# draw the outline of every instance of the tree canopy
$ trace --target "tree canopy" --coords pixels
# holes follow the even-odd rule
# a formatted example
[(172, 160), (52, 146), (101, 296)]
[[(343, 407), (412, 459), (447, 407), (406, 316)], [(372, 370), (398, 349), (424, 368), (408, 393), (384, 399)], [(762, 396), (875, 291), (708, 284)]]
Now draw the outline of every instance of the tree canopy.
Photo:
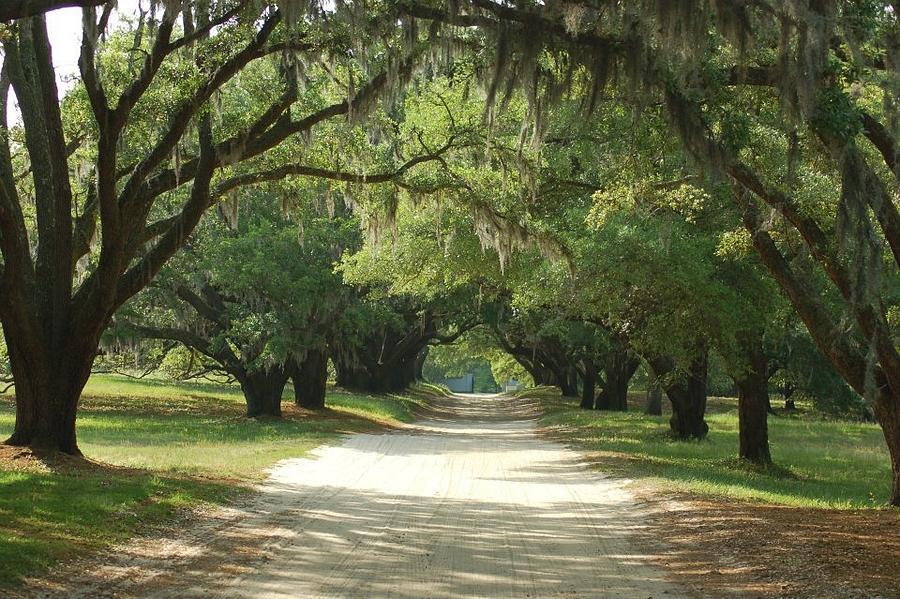
[[(18, 413), (11, 443), (77, 452), (75, 421), (79, 397), (107, 330), (180, 342), (239, 380), (251, 373), (277, 374), (271, 397), (292, 377), (300, 400), (304, 385), (323, 386), (330, 360), (339, 384), (390, 392), (419, 378), (430, 345), (464, 343), (499, 372), (527, 372), (534, 383), (555, 385), (590, 409), (626, 409), (628, 383), (638, 371), (665, 391), (672, 404), (671, 430), (678, 438), (702, 438), (710, 367), (728, 374), (741, 403), (740, 457), (762, 463), (771, 461), (766, 432), (770, 384), (814, 394), (821, 405), (878, 419), (893, 463), (893, 502), (900, 505), (900, 213), (897, 206), (900, 187), (900, 28), (897, 2), (792, 1), (787, 2), (402, 0), (318, 2), (242, 0), (152, 2), (132, 18), (114, 19), (116, 2), (48, 2), (8, 2), (0, 12), (3, 65), (0, 74), (0, 316)], [(81, 6), (83, 32), (77, 85), (60, 98), (44, 11)], [(11, 122), (6, 115), (14, 95), (21, 117)]]

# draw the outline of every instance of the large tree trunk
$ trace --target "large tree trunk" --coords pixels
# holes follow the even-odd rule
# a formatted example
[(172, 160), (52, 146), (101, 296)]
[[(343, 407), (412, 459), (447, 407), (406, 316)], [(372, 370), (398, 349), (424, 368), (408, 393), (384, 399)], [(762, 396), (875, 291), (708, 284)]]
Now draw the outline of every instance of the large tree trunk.
[(373, 393), (384, 393), (401, 391), (409, 387), (415, 380), (415, 358), (403, 361), (366, 365), (359, 363), (352, 364), (348, 363), (336, 364), (337, 372), (337, 384), (344, 388)]
[(566, 366), (559, 369), (555, 374), (556, 384), (560, 389), (563, 396), (570, 397), (578, 397), (577, 374), (575, 368)]
[(58, 451), (75, 455), (81, 454), (78, 448), (75, 428), (77, 408), (82, 391), (89, 377), (95, 357), (100, 326), (91, 326), (92, 331), (72, 336), (65, 342), (49, 348), (33, 338), (23, 338), (10, 332), (16, 330), (14, 326), (5, 327), (4, 331), (11, 369), (15, 383), (16, 418), (13, 434), (6, 442), (11, 445), (26, 446), (45, 451)]
[(639, 364), (639, 360), (626, 349), (612, 351), (607, 358), (604, 370), (605, 376), (605, 385), (597, 397), (595, 409), (618, 411), (627, 411), (627, 395), (629, 383)]
[(596, 385), (597, 368), (592, 358), (583, 358), (582, 361), (584, 370), (584, 374), (582, 388), (582, 393), (580, 405), (581, 409), (592, 409), (594, 405)]
[(6, 442), (11, 445), (31, 447), (38, 450), (64, 452), (69, 454), (80, 455), (77, 443), (75, 428), (76, 414), (79, 397), (88, 377), (67, 375), (44, 364), (29, 362), (27, 369), (21, 365), (22, 358), (10, 347), (10, 360), (15, 382), (16, 418), (13, 434)]
[[(670, 419), (670, 426), (673, 433), (679, 439), (704, 438), (708, 432), (708, 426), (705, 420), (708, 356), (704, 351), (692, 361), (687, 373), (670, 381), (666, 386), (665, 390), (672, 406), (672, 415)], [(663, 357), (653, 360), (651, 365), (658, 375), (663, 376), (675, 369), (675, 365), (671, 358)]]
[(758, 464), (771, 464), (771, 458), (768, 440), (767, 420), (769, 403), (768, 384), (768, 361), (760, 345), (756, 343), (751, 347), (747, 347), (747, 356), (749, 360), (749, 368), (734, 380), (738, 391), (739, 433), (739, 457)]
[(237, 377), (245, 397), (247, 408), (247, 417), (251, 418), (262, 417), (282, 417), (281, 406), (283, 392), (288, 376), (284, 368), (276, 367), (267, 371), (263, 370), (243, 373)]
[(648, 368), (648, 382), (646, 403), (645, 414), (649, 415), (658, 416), (662, 416), (662, 388), (659, 380), (656, 374), (652, 368)]
[(303, 408), (317, 410), (325, 407), (325, 403), (328, 369), (328, 353), (324, 350), (315, 350), (308, 352), (303, 362), (294, 365), (291, 373), (294, 389), (296, 404)]
[(537, 365), (535, 365), (529, 368), (525, 367), (531, 375), (536, 386), (557, 386), (557, 380), (555, 375), (552, 371), (545, 367)]
[(884, 437), (889, 450), (892, 468), (892, 478), (891, 505), (900, 507), (900, 402), (895, 396), (894, 398), (886, 388), (874, 400), (873, 407), (877, 419), (882, 428)]

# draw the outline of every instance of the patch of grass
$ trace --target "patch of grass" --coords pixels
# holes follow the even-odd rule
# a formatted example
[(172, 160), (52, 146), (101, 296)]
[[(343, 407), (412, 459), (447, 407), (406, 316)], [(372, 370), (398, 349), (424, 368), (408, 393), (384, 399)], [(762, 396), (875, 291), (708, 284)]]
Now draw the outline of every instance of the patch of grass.
[(651, 417), (638, 412), (617, 413), (580, 410), (572, 400), (543, 395), (539, 398), (546, 412), (540, 423), (554, 436), (585, 450), (596, 452), (604, 468), (618, 468), (626, 475), (649, 476), (668, 490), (767, 502), (792, 506), (846, 508), (874, 507), (885, 504), (890, 496), (890, 462), (880, 427), (866, 423), (824, 419), (811, 413), (788, 416), (769, 416), (770, 443), (774, 466), (762, 468), (738, 460), (738, 423), (735, 401), (726, 399), (712, 401), (707, 420), (711, 431), (704, 441), (678, 441), (669, 436), (668, 417)]
[[(402, 396), (369, 396), (330, 391), (325, 402), (330, 407), (317, 414), (294, 407), (286, 392), (284, 420), (256, 421), (244, 418), (245, 405), (238, 387), (97, 375), (88, 383), (78, 417), (79, 445), (86, 456), (100, 463), (62, 468), (32, 460), (5, 459), (0, 454), (0, 586), (16, 582), (24, 576), (39, 574), (59, 559), (87, 550), (101, 548), (126, 539), (145, 526), (166, 520), (178, 512), (210, 504), (219, 504), (248, 487), (247, 482), (264, 478), (267, 468), (283, 458), (298, 457), (343, 433), (375, 430), (382, 425), (410, 421), (425, 399)], [(0, 438), (8, 437), (14, 425), (14, 405), (8, 398), (0, 398)]]
[(0, 588), (16, 583), (24, 576), (35, 575), (47, 570), (60, 559), (86, 551), (103, 548), (126, 539), (139, 529), (170, 519), (183, 510), (225, 501), (232, 491), (227, 485), (210, 481), (192, 480), (158, 476), (147, 473), (125, 473), (101, 472), (74, 474), (51, 472), (15, 472), (0, 470)]
[(415, 412), (425, 406), (426, 402), (419, 394), (401, 395), (396, 394), (376, 396), (335, 392), (328, 394), (326, 402), (329, 407), (338, 411), (383, 421), (388, 423), (397, 422), (412, 422), (415, 418)]

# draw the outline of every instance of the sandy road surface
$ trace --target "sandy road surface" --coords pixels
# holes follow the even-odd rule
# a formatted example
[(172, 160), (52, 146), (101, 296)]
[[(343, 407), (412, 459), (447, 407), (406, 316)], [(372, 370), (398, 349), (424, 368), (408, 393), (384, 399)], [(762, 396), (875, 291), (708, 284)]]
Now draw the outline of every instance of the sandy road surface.
[(469, 597), (599, 597), (640, 599), (689, 596), (664, 578), (631, 543), (641, 530), (642, 512), (620, 481), (587, 470), (574, 451), (535, 436), (533, 423), (505, 407), (509, 399), (460, 395), (435, 416), (392, 434), (354, 434), (338, 445), (321, 448), (310, 458), (283, 461), (251, 502), (215, 514), (166, 538), (140, 539), (120, 548), (99, 567), (88, 567), (48, 593), (74, 597), (345, 597), (446, 598)]

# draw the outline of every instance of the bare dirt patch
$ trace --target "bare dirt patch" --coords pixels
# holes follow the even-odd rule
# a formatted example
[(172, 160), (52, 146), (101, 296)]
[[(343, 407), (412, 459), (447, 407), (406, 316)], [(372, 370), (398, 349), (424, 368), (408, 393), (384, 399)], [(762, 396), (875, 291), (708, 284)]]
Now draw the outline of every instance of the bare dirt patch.
[(712, 597), (808, 598), (835, 599), (867, 597), (889, 599), (900, 598), (900, 511), (889, 509), (852, 511), (846, 510), (798, 508), (736, 501), (701, 499), (685, 495), (667, 496), (642, 483), (640, 494), (646, 503), (656, 508), (648, 521), (650, 535), (644, 536), (643, 543), (662, 555), (661, 564), (677, 579)]

